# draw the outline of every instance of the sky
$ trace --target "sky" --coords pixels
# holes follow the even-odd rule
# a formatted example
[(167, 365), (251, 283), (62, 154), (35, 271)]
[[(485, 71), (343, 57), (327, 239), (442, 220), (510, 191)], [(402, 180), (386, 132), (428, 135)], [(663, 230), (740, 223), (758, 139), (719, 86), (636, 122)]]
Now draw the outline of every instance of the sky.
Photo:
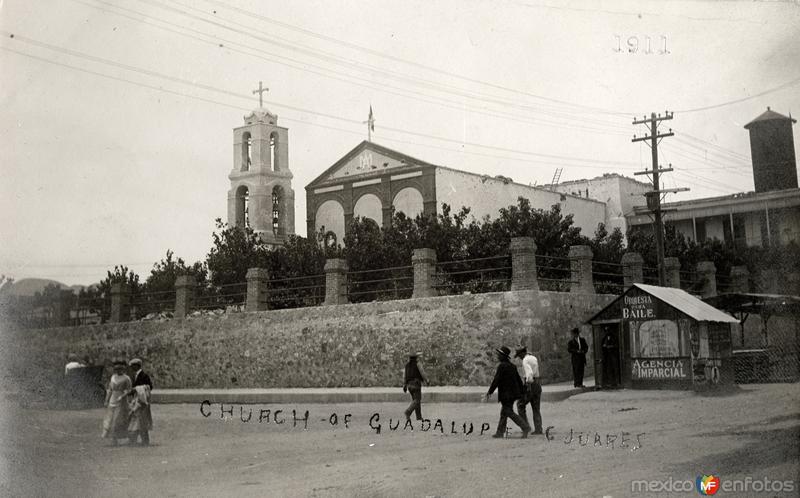
[(651, 112), (675, 112), (660, 128), (675, 131), (658, 146), (661, 165), (672, 164), (675, 172), (664, 175), (664, 187), (689, 187), (691, 191), (668, 196), (668, 201), (753, 191), (748, 132), (742, 127), (769, 107), (783, 115), (800, 112), (800, 2), (724, 1), (413, 1), (100, 0), (0, 1), (0, 275), (51, 278), (70, 285), (96, 283), (116, 264), (125, 264), (144, 278), (169, 249), (189, 263), (206, 259), (216, 218), (225, 219), (233, 152), (233, 130), (259, 102), (252, 92), (261, 80), (269, 89), (264, 104), (289, 131), (289, 166), (294, 175), (295, 223), (299, 235), (305, 235), (305, 186), (365, 138), (370, 104), (376, 120), (373, 141), (426, 161), (481, 174), (508, 176), (519, 183), (548, 184), (560, 167), (562, 182), (615, 172), (629, 176), (652, 165), (648, 146), (630, 140), (648, 131), (631, 121)]

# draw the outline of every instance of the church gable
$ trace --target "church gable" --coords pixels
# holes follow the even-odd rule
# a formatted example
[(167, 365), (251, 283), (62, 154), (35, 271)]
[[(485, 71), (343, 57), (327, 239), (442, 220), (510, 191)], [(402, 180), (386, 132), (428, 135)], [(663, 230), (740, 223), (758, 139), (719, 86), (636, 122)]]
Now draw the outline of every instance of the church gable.
[(389, 169), (396, 169), (430, 164), (425, 162), (368, 141), (364, 141), (338, 161), (321, 175), (308, 185), (311, 186), (352, 177), (382, 172)]

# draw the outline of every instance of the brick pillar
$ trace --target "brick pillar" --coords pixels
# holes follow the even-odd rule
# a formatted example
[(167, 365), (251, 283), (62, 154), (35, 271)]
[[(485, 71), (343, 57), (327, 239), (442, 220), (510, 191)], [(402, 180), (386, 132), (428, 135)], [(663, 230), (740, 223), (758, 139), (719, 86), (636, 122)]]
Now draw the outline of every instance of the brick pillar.
[(666, 278), (666, 286), (674, 288), (680, 288), (680, 262), (678, 258), (674, 257), (667, 257), (664, 261), (665, 272)]
[(130, 290), (126, 283), (116, 283), (111, 285), (111, 311), (110, 322), (117, 323), (130, 320), (130, 305), (131, 299)]
[(643, 266), (644, 262), (642, 257), (639, 253), (633, 252), (627, 252), (621, 257), (621, 262), (623, 269), (624, 286), (626, 289), (636, 283), (643, 283)]
[(269, 273), (267, 269), (263, 268), (249, 268), (246, 274), (247, 289), (246, 302), (246, 312), (269, 310), (268, 302), (269, 292)]
[(174, 318), (184, 318), (193, 310), (195, 303), (196, 286), (197, 286), (195, 277), (191, 275), (182, 275), (177, 277), (175, 282), (176, 294), (176, 298), (174, 314)]
[(568, 255), (570, 260), (571, 276), (571, 280), (570, 291), (574, 293), (591, 294), (595, 293), (593, 282), (592, 267), (592, 261), (593, 255), (590, 247), (585, 245), (570, 246)]
[(511, 290), (539, 290), (536, 263), (536, 245), (533, 237), (515, 237), (511, 239), (510, 250), (512, 257), (512, 281)]
[(62, 289), (58, 293), (54, 305), (54, 312), (53, 317), (54, 321), (53, 325), (57, 327), (71, 326), (71, 312), (75, 299), (74, 294), (70, 291)]
[(730, 284), (728, 292), (733, 293), (745, 293), (749, 292), (749, 272), (746, 266), (732, 266), (730, 273)]
[(437, 258), (435, 250), (427, 248), (415, 249), (412, 256), (413, 274), (413, 291), (412, 298), (425, 297), (431, 297), (436, 295), (433, 285), (433, 279), (435, 274)]
[(327, 259), (324, 268), (326, 279), (326, 293), (324, 305), (328, 305), (347, 304), (347, 278), (348, 266), (346, 260), (342, 259)]
[(717, 296), (716, 285), (716, 269), (712, 261), (702, 261), (697, 263), (697, 271), (699, 278), (702, 283), (701, 294), (702, 298), (709, 297)]

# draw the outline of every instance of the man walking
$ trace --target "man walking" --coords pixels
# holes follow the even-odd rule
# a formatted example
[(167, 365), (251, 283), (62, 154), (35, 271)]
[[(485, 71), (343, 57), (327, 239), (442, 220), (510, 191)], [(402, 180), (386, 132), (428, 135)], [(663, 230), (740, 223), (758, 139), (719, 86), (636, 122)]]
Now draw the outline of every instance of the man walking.
[(501, 404), (501, 410), (497, 430), (493, 437), (502, 439), (505, 435), (508, 417), (522, 429), (522, 438), (527, 438), (531, 426), (522, 418), (513, 411), (513, 402), (523, 397), (523, 386), (516, 368), (510, 361), (510, 349), (504, 346), (496, 350), (499, 363), (492, 383), (486, 395), (487, 401), (496, 388), (498, 392), (498, 400)]
[(517, 401), (517, 409), (520, 417), (529, 425), (526, 411), (527, 403), (531, 404), (534, 427), (532, 434), (542, 434), (542, 423), (540, 411), (540, 405), (542, 390), (538, 362), (536, 357), (527, 351), (527, 348), (523, 346), (515, 351), (515, 358), (521, 358), (524, 374), (524, 387), (523, 397)]
[(588, 351), (588, 344), (580, 335), (580, 330), (577, 328), (573, 328), (571, 332), (573, 337), (568, 344), (568, 351), (571, 355), (571, 359), (574, 379), (574, 387), (585, 387), (583, 384), (584, 369), (586, 361), (586, 354)]
[(403, 392), (409, 392), (412, 398), (412, 402), (405, 411), (406, 420), (410, 420), (411, 413), (415, 412), (417, 420), (422, 420), (421, 409), (421, 387), (423, 382), (428, 383), (428, 379), (418, 361), (418, 357), (423, 353), (420, 352), (413, 352), (409, 354), (409, 359), (405, 366), (404, 381)]

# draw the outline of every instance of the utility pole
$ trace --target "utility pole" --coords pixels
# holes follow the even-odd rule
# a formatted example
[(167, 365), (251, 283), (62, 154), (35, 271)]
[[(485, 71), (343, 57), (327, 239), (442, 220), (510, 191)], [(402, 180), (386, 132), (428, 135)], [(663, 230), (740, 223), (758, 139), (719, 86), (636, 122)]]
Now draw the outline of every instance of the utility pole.
[(684, 191), (688, 188), (668, 189), (660, 189), (659, 173), (673, 171), (673, 168), (660, 168), (658, 164), (658, 144), (662, 138), (675, 136), (670, 127), (668, 133), (658, 134), (658, 122), (673, 119), (673, 114), (665, 111), (664, 116), (652, 112), (649, 119), (645, 116), (640, 120), (634, 119), (632, 125), (645, 124), (651, 134), (636, 138), (635, 134), (631, 142), (645, 141), (651, 149), (652, 155), (652, 171), (635, 172), (635, 175), (652, 174), (653, 190), (645, 194), (647, 201), (647, 208), (654, 213), (654, 223), (656, 243), (658, 274), (659, 286), (666, 286), (666, 279), (664, 263), (665, 256), (664, 245), (664, 234), (661, 201), (661, 193)]

